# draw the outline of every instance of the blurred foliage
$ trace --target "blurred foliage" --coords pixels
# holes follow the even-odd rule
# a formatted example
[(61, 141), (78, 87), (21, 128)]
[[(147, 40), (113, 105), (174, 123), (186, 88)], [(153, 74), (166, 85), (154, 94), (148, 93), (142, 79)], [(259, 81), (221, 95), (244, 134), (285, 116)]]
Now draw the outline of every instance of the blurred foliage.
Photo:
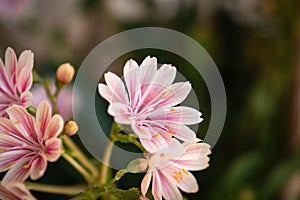
[[(299, 148), (291, 147), (289, 141), (291, 137), (290, 122), (292, 85), (296, 66), (296, 60), (300, 55), (297, 51), (296, 40), (300, 36), (296, 34), (296, 25), (300, 23), (298, 15), (300, 11), (298, 3), (292, 0), (206, 1), (167, 1), (171, 4), (178, 4), (177, 10), (171, 10), (159, 11), (158, 1), (150, 0), (138, 2), (146, 8), (139, 18), (129, 19), (118, 17), (107, 8), (107, 1), (82, 0), (73, 2), (76, 6), (64, 8), (63, 18), (57, 18), (48, 14), (43, 17), (35, 10), (21, 18), (7, 17), (2, 17), (0, 23), (1, 47), (0, 52), (2, 56), (5, 49), (9, 44), (20, 52), (23, 48), (32, 49), (35, 53), (35, 68), (39, 71), (45, 73), (53, 73), (58, 65), (66, 61), (70, 61), (78, 67), (90, 50), (100, 42), (114, 34), (132, 28), (146, 26), (159, 26), (177, 30), (194, 38), (207, 50), (218, 66), (225, 84), (228, 102), (228, 108), (226, 122), (223, 132), (211, 156), (210, 168), (204, 171), (195, 173), (200, 185), (200, 191), (195, 194), (183, 194), (189, 199), (231, 199), (235, 200), (272, 199), (284, 199), (285, 187), (293, 175), (300, 171), (300, 155)], [(207, 90), (203, 81), (194, 78), (192, 68), (185, 60), (168, 52), (147, 49), (140, 51), (131, 52), (121, 57), (111, 65), (117, 67), (119, 75), (122, 66), (127, 58), (133, 58), (139, 62), (149, 54), (157, 57), (160, 63), (173, 63), (183, 75), (192, 82), (198, 96), (200, 109), (203, 113), (205, 120), (198, 129), (198, 135), (203, 138), (209, 124), (210, 106)], [(81, 181), (69, 166), (60, 160), (57, 167), (51, 164), (46, 176), (41, 180), (51, 183), (56, 179), (65, 184)], [(126, 189), (138, 186), (143, 175), (127, 175), (119, 181), (120, 187)], [(53, 199), (53, 195), (33, 193), (43, 199)], [(46, 4), (59, 6), (62, 2), (50, 1)], [(167, 13), (172, 11), (177, 13), (172, 17), (164, 17)], [(101, 113), (107, 111), (104, 107), (97, 110)], [(96, 101), (104, 105), (96, 94)], [(42, 10), (41, 2), (37, 8)], [(300, 140), (295, 143), (300, 145)], [(108, 121), (112, 120), (107, 116)]]

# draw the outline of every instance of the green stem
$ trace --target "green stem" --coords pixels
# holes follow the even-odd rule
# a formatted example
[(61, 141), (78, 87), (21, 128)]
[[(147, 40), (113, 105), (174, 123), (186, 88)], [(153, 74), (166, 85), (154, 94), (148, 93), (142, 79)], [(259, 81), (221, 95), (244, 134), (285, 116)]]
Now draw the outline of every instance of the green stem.
[(86, 169), (81, 166), (76, 160), (66, 153), (65, 153), (61, 156), (72, 165), (84, 178), (87, 182), (88, 183), (92, 183), (94, 180), (92, 176), (86, 171)]
[(47, 193), (57, 194), (70, 195), (74, 195), (85, 191), (86, 187), (82, 185), (66, 186), (62, 186), (45, 184), (28, 182), (25, 182), (26, 187), (30, 190)]
[(57, 97), (60, 91), (61, 90), (56, 88), (55, 92), (53, 95), (51, 92), (51, 85), (49, 80), (45, 79), (43, 83), (46, 93), (50, 100), (52, 104), (53, 108), (53, 113), (58, 113), (57, 101)]
[(108, 167), (112, 152), (113, 147), (115, 142), (113, 138), (111, 137), (106, 146), (105, 149), (102, 161), (102, 164), (100, 169), (99, 176), (100, 180), (99, 181), (100, 185), (102, 185), (106, 184), (107, 181)]
[(64, 143), (68, 148), (74, 157), (83, 165), (90, 171), (93, 177), (97, 177), (98, 175), (98, 170), (96, 168), (85, 155), (77, 146), (71, 138), (65, 135), (64, 137), (63, 135), (63, 141)]

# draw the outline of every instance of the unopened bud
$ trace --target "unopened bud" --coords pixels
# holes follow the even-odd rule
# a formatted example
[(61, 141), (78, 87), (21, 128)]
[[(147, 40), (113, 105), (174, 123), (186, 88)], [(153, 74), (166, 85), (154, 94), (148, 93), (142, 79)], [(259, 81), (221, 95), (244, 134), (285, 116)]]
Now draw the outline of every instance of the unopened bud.
[(75, 72), (75, 70), (73, 66), (69, 63), (65, 63), (65, 64), (60, 65), (57, 70), (56, 72), (56, 76), (58, 81), (64, 84), (67, 84), (71, 82), (74, 76)]
[(71, 120), (67, 122), (64, 127), (64, 131), (66, 135), (71, 136), (72, 136), (78, 132), (78, 126), (76, 122), (72, 120)]

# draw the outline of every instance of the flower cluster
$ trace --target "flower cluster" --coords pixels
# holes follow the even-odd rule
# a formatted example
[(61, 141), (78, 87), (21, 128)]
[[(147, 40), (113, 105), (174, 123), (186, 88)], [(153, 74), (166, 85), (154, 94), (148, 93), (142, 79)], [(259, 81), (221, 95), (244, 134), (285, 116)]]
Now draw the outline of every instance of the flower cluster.
[(188, 82), (173, 83), (176, 75), (176, 68), (168, 64), (164, 64), (158, 69), (157, 58), (148, 56), (144, 60), (139, 67), (135, 60), (126, 61), (123, 71), (124, 83), (120, 77), (113, 73), (109, 72), (104, 75), (106, 85), (101, 83), (98, 85), (99, 94), (109, 102), (108, 112), (121, 127), (130, 127), (128, 131), (137, 135), (141, 143), (146, 150), (146, 158), (143, 165), (148, 167), (148, 171), (141, 184), (142, 194), (145, 196), (152, 178), (152, 193), (155, 199), (183, 199), (177, 187), (186, 192), (198, 192), (198, 184), (194, 177), (188, 170), (201, 170), (208, 167), (209, 158), (207, 157), (210, 153), (210, 146), (197, 139), (195, 134), (187, 125), (197, 124), (203, 120), (200, 112), (192, 108), (183, 106), (177, 106), (187, 97), (191, 90), (191, 84)]
[[(108, 113), (115, 118), (110, 135), (112, 141), (131, 143), (140, 148), (146, 157), (135, 159), (124, 169), (117, 172), (114, 179), (108, 181), (107, 174), (108, 166), (102, 165), (86, 155), (71, 137), (80, 130), (76, 122), (63, 113), (60, 106), (59, 95), (71, 83), (75, 73), (74, 67), (68, 63), (59, 66), (53, 81), (40, 77), (33, 69), (33, 54), (30, 50), (22, 52), (18, 59), (13, 49), (8, 47), (5, 54), (5, 65), (0, 58), (0, 171), (4, 176), (0, 183), (0, 199), (9, 200), (36, 200), (29, 190), (67, 195), (75, 195), (75, 199), (100, 199), (104, 194), (107, 199), (122, 199), (129, 196), (133, 199), (147, 199), (148, 191), (152, 180), (152, 194), (155, 200), (167, 199), (176, 200), (183, 199), (180, 190), (189, 193), (198, 192), (198, 184), (196, 179), (190, 171), (202, 170), (208, 167), (210, 150), (210, 146), (198, 139), (195, 132), (187, 126), (200, 123), (203, 119), (201, 113), (196, 109), (180, 105), (188, 96), (192, 88), (189, 82), (174, 83), (177, 71), (175, 67), (165, 64), (158, 68), (157, 59), (149, 56), (145, 58), (140, 66), (133, 60), (126, 61), (123, 72), (124, 81), (114, 73), (109, 72), (104, 75), (106, 84), (98, 84), (99, 94), (109, 102)], [(52, 185), (34, 182), (42, 177), (46, 173), (48, 162), (55, 162), (62, 157), (84, 178), (86, 185), (82, 184), (73, 186)], [(126, 190), (116, 189), (114, 182), (120, 179), (127, 172), (135, 173), (146, 172), (141, 184), (140, 190), (133, 188)], [(112, 147), (108, 145), (104, 152), (104, 158), (109, 161), (112, 151)], [(30, 91), (34, 81), (40, 87), (42, 93)]]
[[(5, 66), (0, 58), (0, 172), (7, 171), (0, 185), (0, 199), (24, 199), (28, 200), (35, 199), (27, 189), (23, 182), (29, 177), (33, 180), (37, 180), (43, 176), (46, 170), (48, 161), (53, 162), (57, 161), (62, 153), (62, 141), (58, 137), (61, 133), (64, 127), (64, 122), (62, 117), (58, 114), (52, 115), (52, 109), (49, 103), (45, 100), (41, 101), (36, 108), (32, 107), (33, 96), (30, 91), (33, 81), (33, 54), (30, 50), (23, 51), (18, 59), (12, 48), (7, 48), (5, 55)], [(30, 109), (33, 113), (29, 112)]]

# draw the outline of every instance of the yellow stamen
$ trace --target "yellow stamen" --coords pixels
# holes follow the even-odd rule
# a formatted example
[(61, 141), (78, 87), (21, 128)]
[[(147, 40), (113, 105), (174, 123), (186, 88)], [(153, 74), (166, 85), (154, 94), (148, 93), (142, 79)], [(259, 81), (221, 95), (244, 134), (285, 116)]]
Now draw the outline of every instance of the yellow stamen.
[(157, 134), (153, 135), (153, 137), (159, 137), (161, 135), (159, 133), (155, 133)]
[(43, 123), (39, 122), (38, 122), (37, 121), (36, 126), (39, 126)]
[(5, 147), (1, 147), (0, 150), (5, 151), (8, 149)]
[(177, 177), (179, 176), (173, 176), (173, 178), (179, 183), (182, 181)]
[(8, 134), (11, 133), (7, 130), (5, 130), (4, 133)]
[(28, 163), (27, 165), (26, 163), (23, 167), (24, 169), (28, 169), (29, 167)]
[(22, 123), (20, 121), (16, 121), (15, 124), (17, 125)]
[(15, 164), (15, 162), (10, 162), (9, 165), (11, 166)]
[(47, 136), (44, 136), (45, 141), (46, 140), (49, 139), (49, 136), (45, 135)]
[(171, 108), (170, 111), (172, 112), (176, 112), (176, 109), (175, 108)]
[(181, 171), (176, 171), (175, 174), (182, 180), (183, 179), (183, 175), (182, 175)]
[(170, 133), (174, 133), (175, 131), (171, 129), (168, 129), (169, 134)]
[(187, 170), (183, 168), (182, 171), (187, 175), (188, 175), (188, 171)]

